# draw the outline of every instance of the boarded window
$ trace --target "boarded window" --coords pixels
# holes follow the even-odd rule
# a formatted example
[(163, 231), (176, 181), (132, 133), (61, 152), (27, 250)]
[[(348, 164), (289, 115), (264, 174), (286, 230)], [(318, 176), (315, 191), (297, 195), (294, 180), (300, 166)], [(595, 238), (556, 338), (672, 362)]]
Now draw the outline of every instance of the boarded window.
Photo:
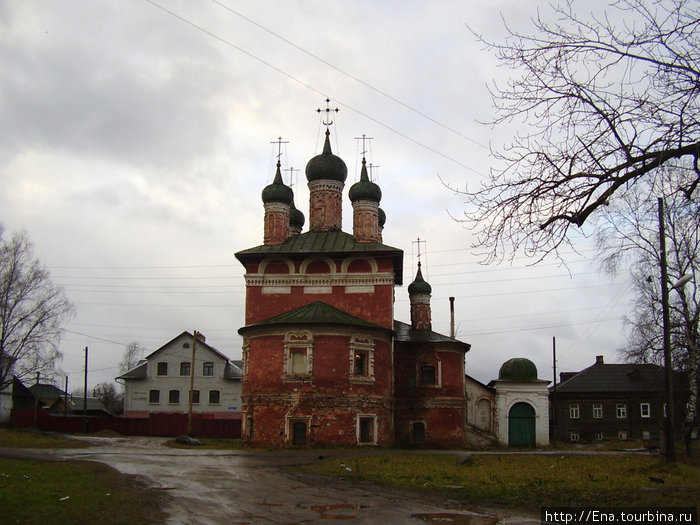
[(301, 376), (306, 375), (306, 348), (290, 348), (291, 366), (291, 375), (296, 376)]

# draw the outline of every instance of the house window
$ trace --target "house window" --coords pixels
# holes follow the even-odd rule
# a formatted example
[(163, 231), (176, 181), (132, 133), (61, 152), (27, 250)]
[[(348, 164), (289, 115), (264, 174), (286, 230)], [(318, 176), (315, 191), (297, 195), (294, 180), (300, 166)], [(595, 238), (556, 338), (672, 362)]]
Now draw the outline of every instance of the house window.
[(204, 362), (203, 365), (203, 376), (213, 376), (214, 374), (214, 363), (212, 362)]
[(191, 363), (189, 362), (181, 362), (180, 365), (180, 376), (190, 376), (191, 374)]
[(605, 438), (604, 437), (603, 431), (596, 431), (594, 435), (594, 439), (597, 441), (601, 441)]
[(350, 380), (357, 382), (374, 382), (374, 343), (372, 339), (366, 336), (355, 335), (351, 338), (350, 345)]
[(284, 347), (285, 354), (284, 361), (284, 377), (288, 380), (306, 380), (310, 379), (312, 372), (313, 355), (312, 336), (310, 332), (306, 331), (294, 331), (286, 334), (285, 338)]
[(199, 404), (200, 402), (200, 391), (198, 390), (193, 390), (192, 392), (191, 390), (192, 399), (192, 403), (195, 404)]
[(210, 391), (209, 392), (209, 404), (219, 404), (220, 402), (220, 391), (218, 390), (212, 390)]
[(580, 435), (578, 431), (571, 431), (570, 434), (570, 441), (574, 442), (575, 441), (579, 441), (580, 437)]
[(593, 406), (593, 418), (595, 419), (599, 419), (603, 418), (603, 407), (602, 403), (594, 403)]
[(166, 362), (158, 362), (157, 365), (157, 375), (160, 376), (167, 376), (168, 372), (168, 363)]
[(618, 432), (618, 439), (621, 440), (627, 440), (627, 431), (625, 430), (621, 430), (619, 431)]
[(651, 432), (648, 430), (642, 430), (642, 440), (643, 440), (647, 441), (651, 439)]
[(160, 391), (158, 390), (150, 390), (149, 393), (149, 404), (158, 404), (160, 401), (159, 397)]
[(436, 385), (436, 367), (433, 365), (421, 365), (420, 372), (421, 370), (421, 385)]
[(579, 419), (580, 415), (580, 411), (579, 404), (577, 403), (572, 403), (570, 404), (569, 405), (569, 418), (572, 419)]
[(358, 416), (358, 422), (357, 435), (358, 443), (363, 444), (376, 444), (376, 416)]
[(640, 405), (640, 409), (641, 417), (644, 418), (649, 418), (651, 417), (650, 410), (650, 404), (648, 403), (641, 403)]
[(626, 404), (624, 403), (617, 403), (616, 406), (616, 415), (618, 419), (623, 419), (627, 417)]
[(170, 390), (169, 393), (169, 397), (168, 402), (171, 404), (179, 404), (179, 398), (180, 394), (179, 390)]

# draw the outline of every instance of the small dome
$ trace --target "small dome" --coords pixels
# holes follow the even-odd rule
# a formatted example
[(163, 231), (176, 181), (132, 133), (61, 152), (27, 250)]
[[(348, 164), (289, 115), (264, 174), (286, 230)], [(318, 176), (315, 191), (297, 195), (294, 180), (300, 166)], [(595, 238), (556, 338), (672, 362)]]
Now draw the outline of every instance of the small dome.
[(379, 208), (378, 209), (378, 224), (380, 228), (383, 228), (386, 222), (386, 214), (383, 209)]
[(499, 370), (499, 379), (501, 380), (521, 382), (528, 382), (537, 381), (538, 372), (534, 363), (530, 360), (526, 358), (512, 358), (504, 363)]
[(421, 269), (421, 264), (419, 261), (418, 265), (418, 269), (416, 277), (412, 283), (408, 286), (408, 290), (409, 296), (414, 295), (428, 295), (432, 293), (432, 286), (423, 279)]
[(305, 217), (303, 213), (295, 207), (293, 200), (292, 202), (290, 212), (290, 227), (296, 227), (300, 229), (304, 227), (305, 221)]
[(280, 168), (280, 164), (278, 161), (276, 174), (272, 183), (264, 188), (261, 195), (263, 203), (268, 203), (275, 202), (287, 204), (291, 204), (293, 199), (293, 194), (291, 189), (283, 183)]
[(363, 157), (362, 162), (361, 175), (360, 180), (352, 186), (349, 191), (349, 197), (352, 203), (359, 200), (369, 200), (379, 203), (382, 195), (381, 190), (378, 185), (373, 182), (371, 182), (368, 176), (365, 159)]
[(306, 177), (309, 182), (319, 180), (334, 180), (340, 182), (345, 182), (347, 175), (347, 166), (341, 158), (332, 154), (329, 137), (331, 132), (326, 131), (326, 137), (323, 150), (321, 154), (314, 157), (308, 162), (305, 169)]

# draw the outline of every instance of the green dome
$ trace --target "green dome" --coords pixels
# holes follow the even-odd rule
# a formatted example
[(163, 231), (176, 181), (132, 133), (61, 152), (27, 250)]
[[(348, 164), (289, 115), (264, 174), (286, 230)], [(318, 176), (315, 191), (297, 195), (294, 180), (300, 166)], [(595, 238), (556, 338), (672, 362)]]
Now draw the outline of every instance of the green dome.
[(287, 204), (291, 205), (293, 198), (293, 194), (291, 189), (283, 183), (280, 168), (280, 164), (278, 161), (276, 174), (272, 183), (264, 188), (261, 195), (263, 203), (269, 203), (274, 202)]
[(528, 382), (537, 381), (538, 372), (534, 363), (530, 360), (526, 358), (512, 358), (504, 363), (499, 370), (499, 379), (501, 380), (521, 382)]
[(290, 226), (294, 227), (298, 227), (300, 230), (304, 226), (305, 222), (305, 217), (303, 213), (295, 207), (294, 202), (292, 202), (290, 210)]
[(361, 175), (360, 180), (352, 186), (349, 191), (349, 197), (352, 203), (359, 200), (369, 200), (379, 203), (382, 195), (381, 190), (378, 185), (370, 181), (367, 172), (365, 159), (363, 157), (362, 162)]
[(409, 296), (414, 295), (428, 295), (432, 293), (432, 286), (423, 279), (421, 269), (421, 265), (419, 261), (418, 265), (418, 269), (416, 277), (412, 283), (408, 286), (408, 290)]
[(380, 208), (378, 208), (378, 224), (380, 228), (383, 228), (386, 222), (386, 213)]
[(309, 182), (319, 180), (334, 180), (340, 182), (345, 182), (347, 175), (347, 166), (341, 158), (332, 154), (329, 137), (330, 133), (326, 130), (326, 137), (323, 151), (321, 154), (314, 157), (308, 162), (305, 169), (306, 177)]

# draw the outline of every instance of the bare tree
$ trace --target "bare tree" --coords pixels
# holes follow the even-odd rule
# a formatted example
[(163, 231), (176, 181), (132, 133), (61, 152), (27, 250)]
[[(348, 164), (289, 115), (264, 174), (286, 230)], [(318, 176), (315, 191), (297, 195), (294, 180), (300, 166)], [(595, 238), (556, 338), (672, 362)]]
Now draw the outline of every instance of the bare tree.
[(621, 352), (629, 361), (663, 363), (663, 331), (661, 295), (658, 210), (656, 202), (649, 200), (648, 195), (665, 195), (666, 251), (670, 285), (687, 276), (691, 277), (685, 285), (675, 287), (669, 297), (673, 368), (687, 373), (689, 396), (684, 406), (686, 449), (689, 453), (690, 437), (697, 415), (698, 377), (700, 373), (699, 334), (698, 325), (700, 318), (700, 289), (697, 284), (700, 273), (700, 203), (693, 201), (678, 193), (668, 193), (669, 189), (683, 185), (688, 181), (677, 181), (677, 175), (667, 174), (656, 185), (640, 184), (625, 192), (625, 198), (601, 211), (598, 217), (598, 244), (606, 269), (616, 269), (623, 263), (631, 263), (631, 276), (636, 295), (630, 314), (624, 319), (630, 337)]
[(20, 379), (33, 376), (38, 372), (47, 377), (61, 358), (58, 348), (61, 334), (61, 326), (73, 314), (73, 307), (64, 294), (61, 288), (52, 283), (49, 273), (33, 255), (33, 247), (25, 231), (16, 233), (7, 241), (1, 237), (4, 230), (0, 226), (0, 390), (12, 381), (12, 370)]
[(117, 414), (123, 410), (123, 395), (118, 392), (114, 384), (105, 382), (97, 385), (93, 388), (93, 396), (101, 402), (110, 413)]
[(583, 225), (593, 213), (612, 202), (622, 190), (662, 168), (688, 169), (694, 176), (683, 178), (685, 185), (677, 187), (690, 199), (700, 181), (700, 4), (695, 0), (619, 0), (602, 14), (580, 17), (571, 0), (546, 13), (536, 15), (532, 35), (508, 29), (508, 37), (500, 43), (474, 33), (503, 64), (516, 73), (504, 86), (494, 86), (491, 91), (496, 108), (493, 126), (527, 125), (510, 143), (494, 153), (500, 164), (478, 188), (457, 191), (468, 199), (463, 221), (477, 232), (476, 245), (483, 250), (486, 262), (511, 257), (518, 251), (540, 258), (570, 243), (570, 227)]
[(135, 341), (130, 343), (126, 346), (124, 354), (120, 363), (120, 374), (123, 374), (132, 369), (140, 362), (146, 350), (145, 347), (138, 342)]

